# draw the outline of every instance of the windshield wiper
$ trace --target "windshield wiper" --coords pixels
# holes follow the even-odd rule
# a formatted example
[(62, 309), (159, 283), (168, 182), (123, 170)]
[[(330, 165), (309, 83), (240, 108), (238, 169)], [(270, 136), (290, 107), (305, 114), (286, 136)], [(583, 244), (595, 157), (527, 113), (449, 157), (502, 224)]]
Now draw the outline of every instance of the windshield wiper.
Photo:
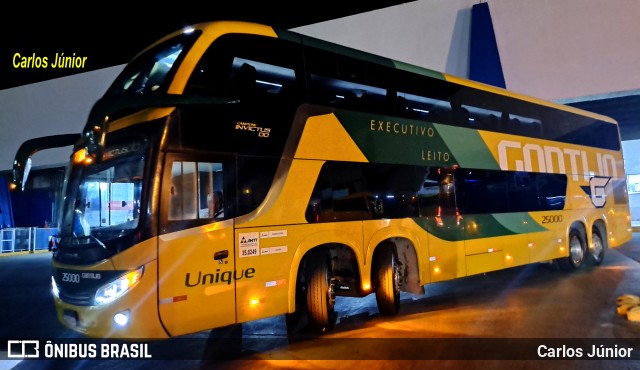
[(106, 250), (107, 248), (101, 240), (94, 236), (90, 234), (91, 235), (75, 236), (76, 239), (92, 239), (96, 241), (102, 248)]

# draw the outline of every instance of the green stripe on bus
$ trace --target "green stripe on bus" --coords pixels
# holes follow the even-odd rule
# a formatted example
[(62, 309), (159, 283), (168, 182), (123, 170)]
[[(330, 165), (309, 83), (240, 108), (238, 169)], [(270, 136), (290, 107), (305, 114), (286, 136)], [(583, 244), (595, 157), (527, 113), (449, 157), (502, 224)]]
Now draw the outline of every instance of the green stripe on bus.
[(499, 222), (505, 227), (517, 234), (533, 232), (547, 231), (547, 229), (541, 226), (527, 213), (509, 213), (505, 214), (495, 214), (493, 215), (496, 219)]
[(436, 129), (457, 160), (460, 167), (467, 168), (479, 168), (493, 170), (501, 170), (498, 164), (482, 138), (479, 134), (477, 130), (441, 124), (432, 124)]
[(403, 62), (397, 61), (393, 61), (395, 67), (398, 69), (413, 73), (414, 73), (442, 80), (446, 80), (445, 76), (442, 73), (421, 67), (410, 64)]
[(524, 234), (531, 232), (546, 231), (539, 225), (526, 213), (508, 213), (506, 214), (498, 214), (464, 215), (459, 221), (457, 216), (428, 217), (424, 218), (414, 218), (414, 221), (422, 228), (431, 234), (440, 239), (447, 241), (460, 241), (494, 237)]
[(388, 116), (372, 113), (365, 113), (353, 111), (337, 110), (335, 115), (369, 162), (415, 165), (451, 167), (458, 164), (458, 160), (434, 127), (433, 123), (422, 121)]

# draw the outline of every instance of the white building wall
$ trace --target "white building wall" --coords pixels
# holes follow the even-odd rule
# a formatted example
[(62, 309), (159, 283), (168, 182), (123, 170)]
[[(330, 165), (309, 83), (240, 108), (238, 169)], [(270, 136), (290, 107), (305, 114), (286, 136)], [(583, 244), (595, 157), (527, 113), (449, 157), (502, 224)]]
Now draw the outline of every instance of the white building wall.
[[(7, 170), (12, 168), (14, 157), (19, 147), (24, 141), (36, 137), (60, 134), (80, 133), (83, 129), (93, 104), (102, 96), (124, 66), (117, 66), (99, 70), (17, 87), (8, 89), (0, 90), (0, 170)], [(32, 159), (34, 168), (50, 165), (66, 163), (71, 153), (71, 147), (43, 151), (35, 154)]]
[[(515, 91), (545, 99), (552, 100), (640, 89), (640, 75), (637, 71), (640, 64), (640, 0), (485, 0), (489, 5), (507, 87)], [(421, 0), (394, 7), (306, 26), (294, 29), (302, 33), (462, 77), (468, 77), (471, 8), (478, 0)]]

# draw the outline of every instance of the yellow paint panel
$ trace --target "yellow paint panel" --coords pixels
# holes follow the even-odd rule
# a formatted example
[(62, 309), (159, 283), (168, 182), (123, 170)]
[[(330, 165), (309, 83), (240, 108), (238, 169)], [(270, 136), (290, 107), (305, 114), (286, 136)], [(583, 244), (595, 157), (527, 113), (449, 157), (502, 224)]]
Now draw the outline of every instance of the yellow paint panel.
[(201, 59), (204, 52), (208, 49), (212, 42), (222, 35), (230, 33), (252, 34), (273, 37), (278, 37), (272, 27), (253, 23), (234, 21), (223, 21), (221, 22), (215, 22), (198, 24), (192, 27), (202, 31), (202, 35), (198, 38), (194, 44), (189, 50), (176, 73), (172, 82), (168, 89), (168, 94), (181, 94), (196, 65)]
[[(159, 305), (158, 310), (164, 325), (172, 336), (187, 334), (235, 323), (235, 276), (239, 276), (235, 269), (234, 233), (232, 219), (213, 224), (162, 235), (158, 238), (159, 242)], [(221, 260), (214, 260), (214, 254), (227, 250), (228, 257)]]
[[(583, 213), (590, 212), (586, 209), (581, 211), (557, 211), (531, 212), (530, 215), (538, 225), (542, 225), (548, 231), (533, 232), (528, 234), (530, 256), (531, 262), (541, 262), (567, 256), (568, 252), (566, 236), (567, 234), (567, 227), (571, 224), (570, 220), (577, 220), (582, 219)], [(561, 218), (564, 222), (544, 223), (545, 219), (552, 219), (557, 220)]]
[(464, 245), (464, 241), (453, 241), (451, 242), (440, 239), (432, 235), (429, 235), (429, 264), (422, 263), (422, 267), (430, 268), (430, 274), (432, 282), (448, 280), (466, 276), (467, 275)]
[(505, 266), (505, 259), (504, 252), (500, 251), (499, 252), (487, 253), (479, 254), (471, 256), (466, 256), (467, 268), (467, 274), (471, 275), (503, 269)]
[(317, 159), (341, 161), (364, 162), (368, 162), (367, 159), (341, 124), (335, 115), (331, 114), (310, 117), (307, 121), (294, 158), (309, 159)]
[(271, 225), (307, 223), (305, 215), (309, 200), (324, 161), (292, 160), (289, 165), (283, 161), (280, 166), (273, 184), (262, 204), (256, 210), (246, 215), (236, 218), (236, 227), (250, 227)]
[(165, 117), (171, 114), (176, 108), (170, 107), (168, 108), (148, 108), (133, 114), (117, 120), (112, 122), (108, 126), (108, 133), (112, 132), (143, 122), (147, 122)]
[(515, 235), (509, 235), (492, 237), (466, 240), (465, 243), (465, 247), (466, 255), (472, 255), (484, 253), (488, 253), (494, 251), (503, 251), (510, 248), (512, 250), (521, 249), (526, 251), (527, 245), (527, 234), (517, 234)]

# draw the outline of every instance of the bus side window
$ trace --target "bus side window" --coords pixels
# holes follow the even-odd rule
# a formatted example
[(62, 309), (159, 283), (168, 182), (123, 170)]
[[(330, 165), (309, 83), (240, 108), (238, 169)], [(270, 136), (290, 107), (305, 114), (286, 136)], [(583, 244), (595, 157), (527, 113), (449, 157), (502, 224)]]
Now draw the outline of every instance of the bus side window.
[(301, 68), (302, 53), (299, 45), (285, 41), (262, 36), (252, 35), (229, 34), (221, 37), (213, 43), (198, 63), (191, 76), (185, 88), (185, 94), (203, 94), (234, 98), (239, 98), (243, 104), (255, 104), (254, 98), (275, 98), (278, 103), (297, 102), (303, 99), (302, 86), (296, 77), (296, 70)]
[(509, 179), (508, 186), (509, 212), (522, 212), (537, 211), (541, 208), (538, 202), (537, 176), (544, 176), (543, 174), (537, 175), (536, 173), (520, 172), (507, 172), (507, 178)]
[(206, 219), (220, 219), (224, 218), (223, 172), (221, 163), (174, 161), (171, 168), (171, 182), (169, 193), (168, 220), (175, 221)]
[(567, 186), (567, 176), (563, 174), (544, 174), (540, 173), (536, 176), (539, 198), (540, 210), (546, 211), (547, 210), (563, 210), (565, 205)]
[(479, 214), (509, 212), (509, 207), (506, 176), (505, 171), (459, 169), (456, 173), (456, 192), (462, 214)]
[(237, 156), (237, 163), (238, 167), (237, 176), (238, 202), (237, 203), (237, 215), (241, 215), (249, 213), (255, 210), (264, 201), (273, 182), (278, 166), (280, 162), (279, 158), (250, 156)]
[(384, 66), (371, 62), (367, 62), (344, 56), (339, 57), (330, 52), (308, 47), (305, 53), (306, 65), (308, 76), (310, 101), (315, 104), (331, 106), (344, 109), (384, 114), (393, 114), (394, 108), (394, 94), (389, 93), (392, 84), (391, 75), (391, 70)]

